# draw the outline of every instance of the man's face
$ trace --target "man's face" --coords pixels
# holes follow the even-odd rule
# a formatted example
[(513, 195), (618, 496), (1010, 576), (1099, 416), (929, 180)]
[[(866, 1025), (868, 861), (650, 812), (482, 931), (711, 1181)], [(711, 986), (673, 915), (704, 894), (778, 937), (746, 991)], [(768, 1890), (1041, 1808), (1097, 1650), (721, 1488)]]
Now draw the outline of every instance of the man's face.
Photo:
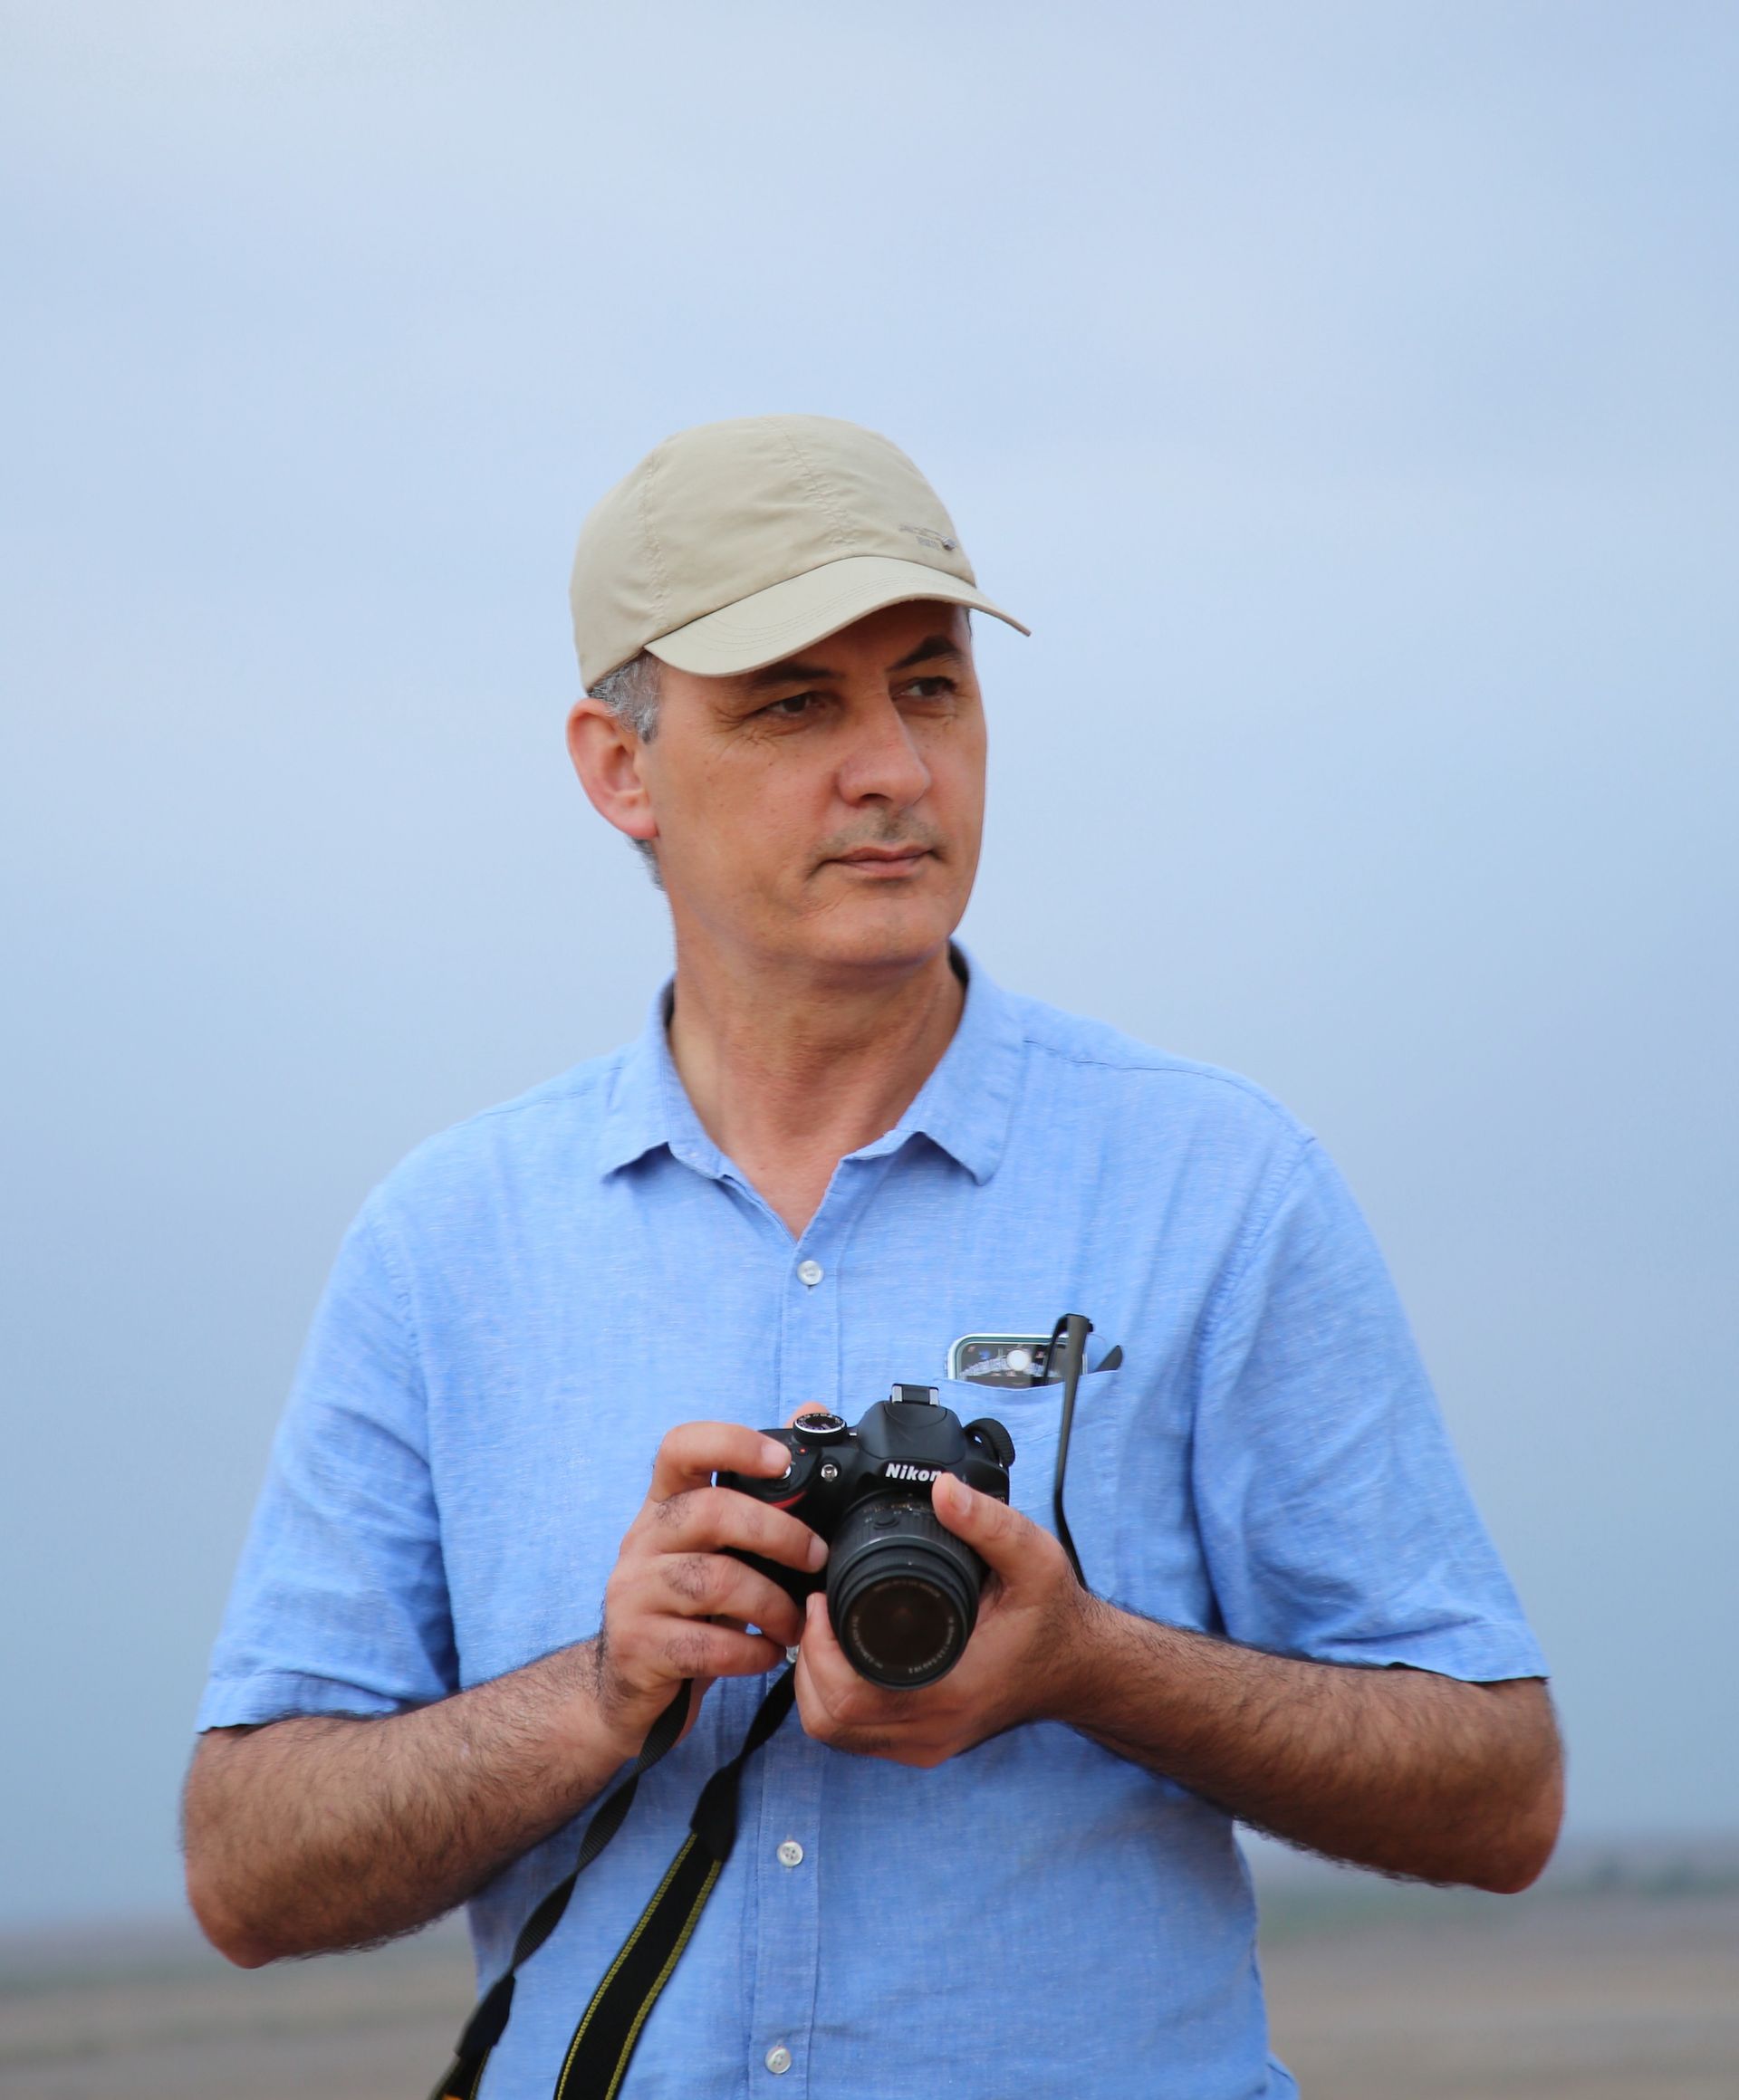
[(734, 677), (706, 677), (663, 666), (658, 731), (637, 758), (656, 824), (659, 868), (680, 932), (698, 932), (724, 949), (771, 961), (852, 968), (911, 965), (942, 947), (963, 915), (975, 873), (984, 814), (985, 729), (965, 609), (935, 601), (885, 608), (769, 668)]

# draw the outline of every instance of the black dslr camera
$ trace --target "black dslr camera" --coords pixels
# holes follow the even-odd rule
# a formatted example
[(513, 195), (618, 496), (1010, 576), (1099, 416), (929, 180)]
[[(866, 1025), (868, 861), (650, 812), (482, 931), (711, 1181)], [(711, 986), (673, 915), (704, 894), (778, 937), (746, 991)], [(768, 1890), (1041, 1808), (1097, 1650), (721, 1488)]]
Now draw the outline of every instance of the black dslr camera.
[(794, 1513), (831, 1545), (824, 1575), (809, 1575), (747, 1553), (736, 1555), (775, 1582), (800, 1604), (824, 1581), (831, 1625), (844, 1654), (864, 1678), (889, 1688), (918, 1687), (938, 1679), (955, 1666), (975, 1625), (985, 1566), (978, 1555), (937, 1520), (930, 1507), (930, 1484), (944, 1472), (1006, 1503), (1014, 1446), (1004, 1424), (987, 1417), (964, 1425), (930, 1386), (896, 1384), (888, 1401), (871, 1405), (855, 1428), (821, 1408), (800, 1414), (789, 1427), (765, 1431), (793, 1453), (785, 1475), (773, 1480), (721, 1472), (718, 1483)]

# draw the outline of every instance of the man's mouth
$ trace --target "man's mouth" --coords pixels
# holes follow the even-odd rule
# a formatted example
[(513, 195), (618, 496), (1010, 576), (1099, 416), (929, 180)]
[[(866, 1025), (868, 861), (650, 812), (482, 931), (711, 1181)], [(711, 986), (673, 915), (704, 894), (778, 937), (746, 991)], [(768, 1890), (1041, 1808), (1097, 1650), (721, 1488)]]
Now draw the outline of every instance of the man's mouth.
[(864, 846), (833, 858), (838, 864), (857, 868), (870, 877), (893, 877), (912, 872), (933, 853), (930, 848), (916, 843), (901, 845)]

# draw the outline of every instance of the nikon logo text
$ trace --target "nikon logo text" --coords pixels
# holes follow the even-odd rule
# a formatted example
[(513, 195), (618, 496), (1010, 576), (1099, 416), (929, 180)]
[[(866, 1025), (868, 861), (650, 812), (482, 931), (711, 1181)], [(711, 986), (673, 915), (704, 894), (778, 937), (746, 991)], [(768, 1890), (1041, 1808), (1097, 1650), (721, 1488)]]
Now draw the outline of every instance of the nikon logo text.
[(901, 1462), (891, 1462), (884, 1468), (884, 1478), (918, 1482), (932, 1482), (938, 1477), (939, 1469), (922, 1468)]

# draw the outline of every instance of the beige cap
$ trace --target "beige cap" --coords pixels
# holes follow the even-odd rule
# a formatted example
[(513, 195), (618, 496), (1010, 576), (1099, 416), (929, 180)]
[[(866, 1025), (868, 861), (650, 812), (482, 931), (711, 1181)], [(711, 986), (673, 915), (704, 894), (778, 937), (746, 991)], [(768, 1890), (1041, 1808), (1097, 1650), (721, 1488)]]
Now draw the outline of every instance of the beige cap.
[(975, 608), (1029, 631), (981, 594), (950, 518), (913, 463), (886, 438), (850, 422), (819, 416), (782, 415), (729, 420), (688, 429), (666, 439), (594, 506), (580, 534), (570, 591), (581, 676), (588, 689), (644, 649), (679, 669), (717, 676), (773, 664), (878, 609), (908, 600), (937, 599)]

